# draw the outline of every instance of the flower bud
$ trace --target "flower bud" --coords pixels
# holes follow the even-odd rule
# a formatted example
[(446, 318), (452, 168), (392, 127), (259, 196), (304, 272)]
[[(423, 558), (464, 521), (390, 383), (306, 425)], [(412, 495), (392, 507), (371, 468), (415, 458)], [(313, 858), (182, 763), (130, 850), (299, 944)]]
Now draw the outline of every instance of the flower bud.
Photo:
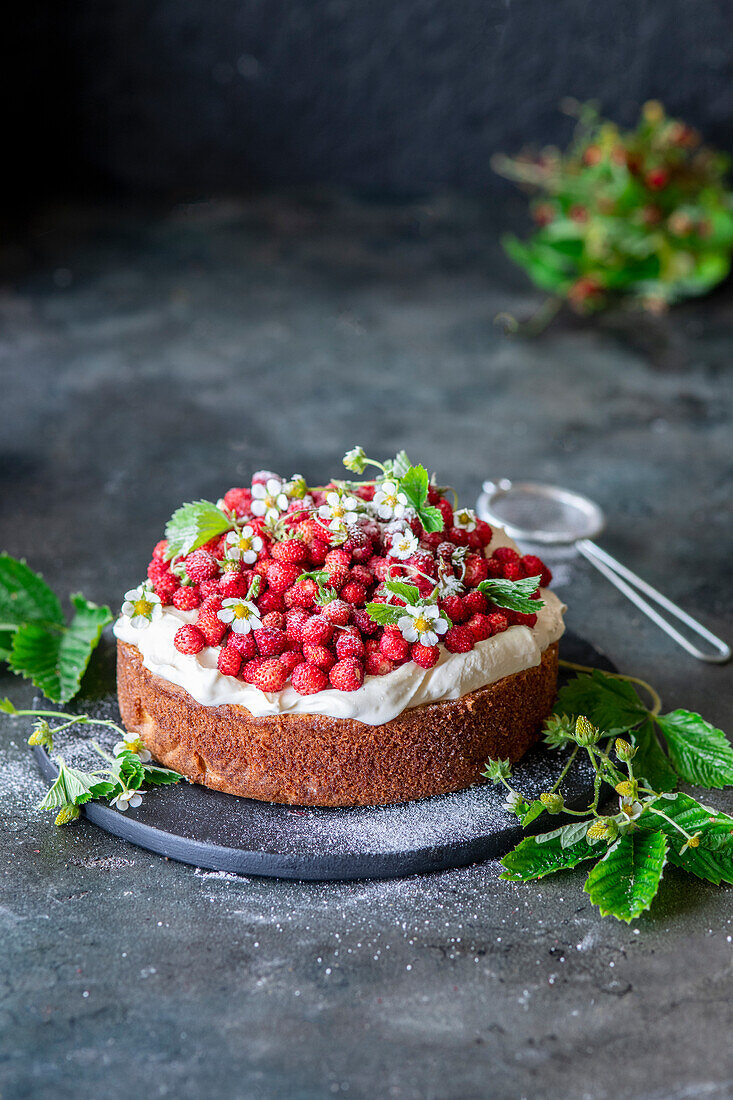
[(693, 848), (699, 847), (700, 843), (700, 833), (690, 836), (687, 842), (688, 847)]
[(528, 806), (523, 796), (520, 792), (512, 790), (508, 792), (507, 797), (504, 803), (504, 806), (510, 813), (521, 814), (527, 811)]
[(72, 803), (67, 803), (60, 810), (55, 819), (55, 826), (63, 826), (75, 820), (79, 817), (80, 813), (79, 807)]
[(550, 814), (558, 814), (564, 809), (564, 801), (562, 795), (556, 792), (544, 792), (540, 794), (539, 799)]
[(628, 763), (636, 754), (637, 749), (628, 742), (620, 737), (615, 740), (615, 751), (619, 759), (623, 762)]
[(511, 775), (511, 765), (509, 760), (488, 760), (482, 775), (496, 783), (500, 782), (504, 779), (508, 779)]
[(616, 792), (625, 798), (634, 799), (637, 793), (637, 787), (635, 783), (629, 780), (625, 780), (618, 783), (615, 787)]
[(600, 731), (584, 716), (579, 716), (576, 721), (575, 732), (575, 738), (578, 744), (583, 747), (588, 747), (597, 743), (600, 737)]
[(29, 746), (43, 746), (50, 750), (53, 748), (53, 739), (52, 732), (48, 723), (45, 719), (41, 719), (36, 722), (33, 732), (27, 742)]
[(591, 843), (601, 840), (614, 841), (618, 835), (618, 826), (616, 822), (613, 818), (597, 818), (589, 827), (586, 833), (587, 840)]

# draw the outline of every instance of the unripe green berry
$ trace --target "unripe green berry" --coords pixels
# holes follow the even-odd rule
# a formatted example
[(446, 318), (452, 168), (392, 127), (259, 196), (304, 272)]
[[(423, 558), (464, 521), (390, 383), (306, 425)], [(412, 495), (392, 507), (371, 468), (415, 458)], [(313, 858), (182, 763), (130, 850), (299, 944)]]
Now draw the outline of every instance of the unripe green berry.
[(588, 747), (597, 743), (600, 737), (600, 731), (584, 716), (579, 716), (576, 721), (575, 734), (577, 743), (583, 747)]

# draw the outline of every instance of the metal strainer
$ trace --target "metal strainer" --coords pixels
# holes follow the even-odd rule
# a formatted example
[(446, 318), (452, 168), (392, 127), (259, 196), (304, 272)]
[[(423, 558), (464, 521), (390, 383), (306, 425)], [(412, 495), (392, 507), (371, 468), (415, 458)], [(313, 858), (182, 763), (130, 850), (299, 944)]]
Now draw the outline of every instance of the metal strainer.
[[(580, 494), (559, 487), (532, 482), (513, 483), (507, 479), (483, 482), (483, 491), (477, 503), (479, 517), (503, 527), (512, 538), (547, 546), (573, 546), (621, 592), (685, 650), (697, 659), (711, 663), (724, 663), (731, 658), (731, 649), (727, 644), (654, 588), (591, 541), (605, 527), (605, 517), (599, 506)], [(708, 643), (713, 652), (699, 648), (656, 610), (648, 600), (652, 600), (670, 616)]]

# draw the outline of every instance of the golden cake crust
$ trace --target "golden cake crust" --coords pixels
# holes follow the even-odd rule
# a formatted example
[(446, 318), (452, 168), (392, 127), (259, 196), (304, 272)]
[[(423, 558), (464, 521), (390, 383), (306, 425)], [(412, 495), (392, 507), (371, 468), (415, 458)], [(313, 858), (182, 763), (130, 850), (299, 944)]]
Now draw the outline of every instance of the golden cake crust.
[(118, 640), (118, 693), (122, 719), (127, 730), (138, 734), (155, 758), (193, 781), (233, 795), (280, 803), (319, 806), (377, 805), (400, 802), (463, 789), (478, 781), (487, 757), (518, 760), (537, 739), (542, 722), (551, 709), (556, 694), (558, 649), (557, 642), (544, 650), (541, 663), (454, 700), (426, 704), (407, 710), (387, 723), (375, 727), (354, 720), (302, 714), (255, 717), (242, 705), (203, 706), (180, 687), (147, 670), (137, 647)]

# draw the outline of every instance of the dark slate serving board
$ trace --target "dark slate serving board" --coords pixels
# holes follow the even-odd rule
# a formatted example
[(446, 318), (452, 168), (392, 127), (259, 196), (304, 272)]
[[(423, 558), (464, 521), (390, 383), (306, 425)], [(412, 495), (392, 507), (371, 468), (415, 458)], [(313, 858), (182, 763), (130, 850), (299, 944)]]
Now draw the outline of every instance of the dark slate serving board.
[[(338, 880), (396, 877), (460, 866), (502, 855), (524, 835), (516, 819), (503, 808), (505, 789), (488, 784), (454, 794), (386, 807), (327, 809), (276, 805), (227, 795), (183, 782), (175, 787), (159, 788), (144, 796), (141, 807), (122, 813), (104, 803), (92, 802), (81, 809), (86, 818), (106, 831), (150, 851), (206, 869), (300, 880)], [(74, 710), (120, 721), (114, 691), (114, 648), (107, 640), (97, 653), (85, 697), (75, 701)], [(532, 798), (551, 786), (562, 765), (563, 755), (537, 747), (516, 767), (514, 785)], [(54, 751), (69, 764), (87, 768), (100, 765), (91, 743), (94, 738), (108, 748), (117, 738), (100, 736), (100, 730), (82, 728), (58, 741)], [(586, 642), (568, 633), (561, 642), (561, 655), (567, 660), (612, 670), (611, 663)], [(570, 807), (586, 802), (592, 791), (593, 770), (585, 763), (573, 767), (562, 791)], [(44, 777), (51, 783), (59, 772), (44, 749), (34, 748), (33, 753)]]

